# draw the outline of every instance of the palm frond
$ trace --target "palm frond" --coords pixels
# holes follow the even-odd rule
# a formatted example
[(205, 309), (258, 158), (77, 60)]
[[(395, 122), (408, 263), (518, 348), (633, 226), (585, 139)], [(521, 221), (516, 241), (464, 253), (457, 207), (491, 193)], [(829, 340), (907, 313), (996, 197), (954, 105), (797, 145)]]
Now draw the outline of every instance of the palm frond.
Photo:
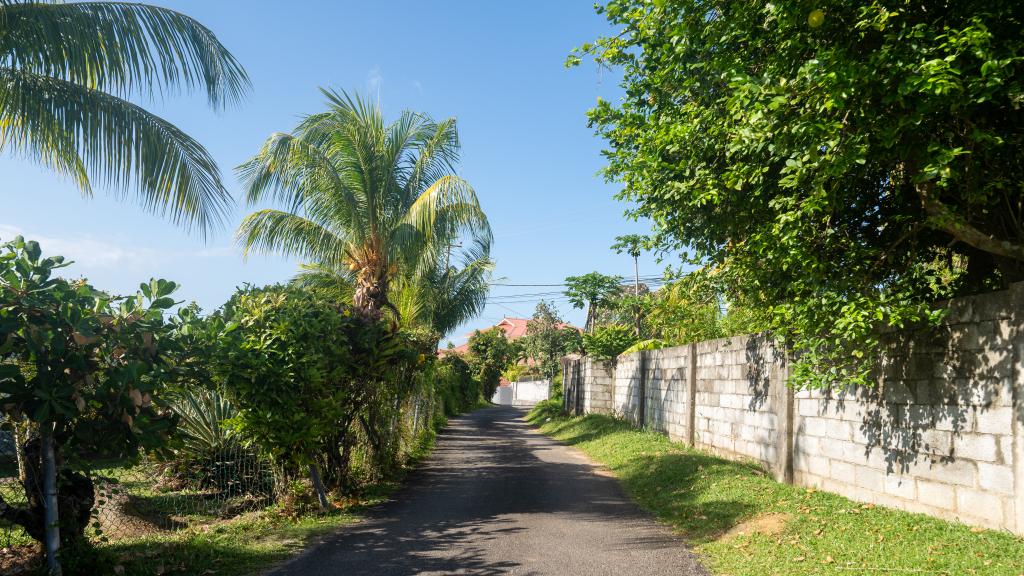
[(139, 201), (149, 211), (168, 216), (175, 222), (198, 227), (204, 234), (221, 223), (233, 199), (224, 187), (214, 159), (199, 143), (168, 122), (136, 105), (106, 93), (64, 80), (9, 68), (0, 68), (0, 142), (73, 178), (89, 193), (88, 180), (99, 181), (124, 194), (134, 186)]
[(246, 257), (252, 252), (263, 253), (273, 253), (297, 257), (330, 266), (341, 264), (346, 245), (344, 241), (331, 230), (316, 222), (298, 215), (281, 210), (265, 209), (249, 215), (243, 219), (236, 234), (236, 239)]
[(493, 270), (493, 262), (485, 258), (470, 263), (461, 269), (448, 271), (443, 280), (440, 296), (436, 301), (432, 321), (432, 328), (443, 334), (449, 333), (463, 323), (481, 313), (485, 308), (490, 287), (489, 281)]
[[(320, 221), (332, 220), (357, 224), (362, 202), (344, 180), (342, 175), (325, 152), (303, 137), (284, 133), (275, 133), (270, 136), (256, 155), (238, 167), (236, 172), (246, 190), (247, 202), (251, 205), (265, 198), (284, 204), (291, 212), (303, 211), (309, 218)], [(361, 226), (351, 225), (354, 235), (358, 237)]]
[(351, 271), (345, 266), (331, 266), (315, 263), (301, 263), (299, 267), (299, 272), (292, 278), (291, 283), (298, 287), (314, 291), (336, 302), (350, 302), (355, 289), (354, 285), (355, 279)]
[(409, 208), (400, 226), (396, 228), (395, 247), (405, 253), (444, 248), (461, 236), (471, 240), (484, 251), (488, 251), (493, 237), (488, 221), (471, 186), (464, 180), (456, 176), (448, 175), (439, 179), (423, 192)]
[(149, 5), (123, 2), (59, 2), (19, 1), (0, 4), (0, 66), (15, 68), (29, 73), (48, 76), (123, 97), (135, 94), (165, 94), (183, 88), (189, 91), (203, 87), (212, 106), (219, 107), (238, 102), (250, 89), (249, 79), (243, 68), (211, 31), (195, 20), (176, 11)]

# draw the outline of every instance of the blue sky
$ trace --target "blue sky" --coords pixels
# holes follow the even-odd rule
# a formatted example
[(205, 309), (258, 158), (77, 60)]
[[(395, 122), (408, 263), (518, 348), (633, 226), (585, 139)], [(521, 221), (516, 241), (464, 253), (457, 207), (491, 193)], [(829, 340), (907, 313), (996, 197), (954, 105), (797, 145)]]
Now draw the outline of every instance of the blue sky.
[[(476, 188), (495, 233), (496, 276), (509, 283), (532, 284), (559, 283), (567, 276), (593, 271), (631, 276), (632, 260), (608, 249), (617, 235), (647, 231), (648, 225), (623, 219), (624, 204), (611, 199), (617, 189), (600, 178), (602, 141), (586, 126), (585, 111), (600, 98), (618, 99), (618, 74), (589, 65), (569, 70), (562, 65), (571, 48), (612, 31), (588, 0), (388, 2), (205, 0), (161, 0), (158, 4), (186, 13), (210, 27), (249, 71), (255, 90), (241, 106), (218, 113), (209, 109), (201, 96), (181, 96), (144, 104), (202, 142), (216, 158), (232, 192), (241, 197), (232, 169), (255, 152), (270, 132), (291, 130), (299, 115), (322, 109), (318, 85), (377, 94), (389, 118), (406, 108), (458, 119), (463, 146), (461, 173)], [(182, 283), (179, 298), (198, 301), (206, 310), (219, 307), (239, 284), (287, 281), (297, 263), (277, 256), (242, 258), (233, 241), (233, 229), (250, 208), (240, 202), (227, 227), (206, 241), (140, 209), (131, 201), (117, 201), (100, 190), (93, 199), (83, 199), (72, 185), (27, 162), (5, 156), (0, 161), (3, 176), (0, 238), (7, 239), (17, 232), (40, 240), (46, 253), (63, 253), (77, 261), (69, 273), (88, 277), (96, 286), (119, 293), (133, 292), (140, 281), (159, 276)], [(484, 314), (452, 335), (452, 341), (471, 328), (495, 323), (504, 316), (530, 315), (537, 297), (525, 296), (489, 304)], [(531, 294), (551, 288), (495, 287), (492, 295)], [(556, 300), (565, 318), (581, 325), (584, 313)], [(661, 268), (649, 255), (641, 258), (641, 274), (657, 274)]]

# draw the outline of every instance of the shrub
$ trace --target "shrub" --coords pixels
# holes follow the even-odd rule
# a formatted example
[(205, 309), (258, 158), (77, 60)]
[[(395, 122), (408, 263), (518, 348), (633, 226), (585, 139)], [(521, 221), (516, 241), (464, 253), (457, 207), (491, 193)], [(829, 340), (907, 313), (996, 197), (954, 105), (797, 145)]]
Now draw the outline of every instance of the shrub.
[(0, 516), (22, 526), (29, 535), (41, 542), (45, 533), (43, 485), (43, 461), (50, 448), (60, 468), (57, 474), (60, 533), (65, 545), (77, 545), (83, 539), (96, 491), (87, 473), (97, 459), (134, 461), (142, 450), (156, 451), (165, 446), (177, 420), (166, 408), (161, 392), (177, 378), (174, 359), (179, 351), (177, 333), (190, 317), (189, 309), (182, 310), (175, 321), (165, 319), (166, 310), (176, 303), (171, 296), (178, 285), (161, 279), (142, 284), (136, 297), (113, 297), (97, 290), (83, 280), (72, 282), (53, 276), (55, 271), (68, 265), (61, 256), (44, 258), (38, 243), (19, 238), (0, 246), (0, 351), (0, 409), (10, 422), (32, 421), (40, 433), (24, 446), (26, 473), (24, 483), (28, 506), (8, 506), (0, 500)]
[(613, 324), (614, 325), (600, 326), (595, 328), (592, 333), (583, 335), (583, 345), (585, 353), (593, 358), (611, 364), (625, 350), (638, 341), (633, 328), (625, 325)]

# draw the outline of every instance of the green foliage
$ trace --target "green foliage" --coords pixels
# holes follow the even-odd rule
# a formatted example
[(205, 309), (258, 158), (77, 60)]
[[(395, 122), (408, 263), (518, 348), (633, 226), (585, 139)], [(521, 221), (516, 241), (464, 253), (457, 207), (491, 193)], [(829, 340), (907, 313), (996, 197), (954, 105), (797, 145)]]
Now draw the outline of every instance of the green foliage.
[[(935, 300), (1024, 279), (1024, 207), (1019, 179), (1024, 132), (1024, 40), (1020, 37), (1024, 8), (1019, 2), (928, 1), (912, 3), (791, 2), (730, 2), (612, 0), (599, 9), (620, 32), (581, 48), (602, 63), (624, 70), (625, 99), (618, 107), (602, 100), (590, 113), (590, 122), (609, 143), (607, 177), (622, 183), (621, 198), (639, 205), (633, 215), (652, 218), (658, 228), (652, 244), (660, 250), (689, 249), (691, 259), (718, 270), (736, 301), (753, 310), (792, 345), (800, 360), (794, 375), (800, 384), (819, 385), (838, 380), (866, 382), (878, 350), (878, 329), (938, 320), (930, 305)], [(811, 10), (822, 10), (824, 19), (808, 23)]]
[(165, 474), (184, 481), (185, 486), (200, 490), (215, 489), (221, 496), (248, 495), (267, 495), (273, 493), (273, 479), (262, 464), (260, 456), (253, 447), (244, 445), (242, 437), (228, 426), (228, 422), (237, 416), (237, 410), (224, 396), (215, 391), (189, 386), (170, 395), (169, 408), (179, 419), (170, 454), (162, 458)]
[(180, 444), (177, 451), (177, 456), (183, 453), (200, 455), (213, 454), (232, 448), (238, 443), (233, 431), (223, 425), (224, 422), (236, 416), (238, 412), (227, 399), (217, 392), (194, 387), (190, 387), (172, 395), (169, 405), (172, 411), (179, 416), (177, 434)]
[(672, 345), (677, 345), (708, 340), (746, 333), (756, 333), (766, 329), (766, 325), (752, 312), (738, 301), (726, 299), (728, 287), (722, 285), (718, 278), (706, 268), (701, 268), (665, 285), (657, 292), (642, 296), (643, 322), (643, 332), (646, 337), (663, 341)]
[(607, 363), (613, 363), (618, 356), (638, 341), (633, 327), (619, 324), (613, 324), (597, 327), (590, 333), (583, 335), (583, 349), (588, 356)]
[(534, 360), (544, 377), (550, 378), (558, 372), (560, 359), (567, 354), (581, 351), (583, 345), (582, 338), (578, 330), (565, 324), (551, 305), (542, 300), (537, 305), (532, 318), (528, 321), (526, 335), (520, 339), (523, 352), (527, 358)]
[(649, 350), (655, 350), (670, 347), (673, 345), (666, 341), (658, 339), (648, 339), (644, 340), (641, 340), (625, 349), (620, 353), (627, 354), (640, 351)]
[(473, 376), (472, 369), (469, 363), (457, 355), (448, 355), (435, 363), (425, 371), (424, 377), (444, 401), (443, 413), (447, 416), (454, 416), (472, 408), (481, 400), (483, 393), (481, 385)]
[(599, 309), (605, 307), (619, 295), (621, 288), (622, 277), (605, 275), (595, 271), (581, 276), (570, 276), (565, 279), (566, 290), (565, 294), (573, 306), (580, 309), (587, 308), (587, 317), (584, 329), (588, 332), (593, 329), (593, 325)]
[(616, 243), (610, 247), (620, 254), (624, 252), (634, 258), (638, 258), (644, 249), (650, 249), (652, 245), (650, 239), (645, 236), (634, 234), (629, 234), (616, 237)]
[[(481, 309), (487, 285), (480, 280), (488, 269), (491, 231), (472, 186), (453, 172), (459, 157), (459, 140), (454, 118), (436, 122), (424, 114), (406, 111), (393, 123), (385, 122), (381, 109), (362, 99), (324, 89), (328, 110), (305, 117), (292, 134), (273, 134), (255, 156), (238, 168), (250, 205), (266, 199), (284, 204), (288, 210), (264, 209), (247, 216), (238, 229), (238, 239), (247, 252), (272, 252), (309, 260), (319, 273), (328, 272), (327, 278), (346, 276), (353, 285), (352, 302), (356, 308), (382, 313), (386, 309), (396, 313), (391, 286), (395, 282), (414, 285), (423, 295), (416, 298), (417, 314), (443, 333)], [(456, 251), (454, 263), (448, 254), (459, 241), (466, 246)], [(438, 309), (438, 293), (448, 304)], [(462, 261), (460, 271), (448, 265)]]
[(499, 385), (502, 372), (518, 360), (518, 349), (513, 343), (508, 341), (503, 331), (497, 328), (492, 328), (484, 331), (475, 331), (468, 340), (469, 357), (468, 361), (473, 371), (474, 377), (481, 383), (484, 399), (490, 399)]
[(113, 297), (95, 289), (83, 281), (72, 282), (53, 276), (56, 270), (68, 265), (61, 256), (43, 257), (39, 244), (18, 237), (0, 247), (0, 404), (11, 420), (27, 419), (37, 424), (55, 426), (55, 436), (67, 466), (86, 471), (95, 456), (134, 458), (140, 448), (159, 449), (173, 429), (176, 419), (166, 414), (160, 393), (177, 379), (173, 360), (177, 347), (174, 334), (189, 312), (183, 309), (181, 318), (168, 322), (164, 313), (176, 303), (170, 295), (178, 288), (175, 283), (157, 279), (142, 285), (135, 297)]
[(396, 315), (403, 326), (417, 326), (429, 328), (439, 335), (450, 333), (460, 325), (483, 311), (489, 289), (489, 282), (494, 265), (484, 250), (474, 254), (463, 254), (459, 266), (439, 261), (410, 270), (400, 270), (392, 286), (389, 298), (397, 309)]
[(81, 546), (96, 494), (88, 473), (98, 459), (136, 460), (141, 450), (160, 451), (175, 427), (176, 417), (166, 410), (162, 393), (179, 378), (174, 359), (179, 351), (177, 330), (190, 320), (191, 311), (184, 308), (172, 322), (165, 319), (166, 310), (176, 304), (171, 295), (178, 285), (164, 280), (151, 280), (133, 297), (112, 297), (81, 281), (71, 282), (54, 276), (55, 271), (69, 264), (61, 256), (43, 257), (39, 243), (18, 237), (0, 247), (0, 409), (6, 421), (20, 426), (29, 421), (41, 435), (23, 443), (25, 468), (23, 484), (27, 506), (11, 506), (0, 497), (0, 518), (21, 525), (32, 538), (42, 541), (46, 531), (42, 486), (43, 430), (49, 431), (57, 463), (57, 496), (62, 546)]
[(246, 289), (236, 296), (211, 323), (210, 337), (216, 339), (216, 351), (213, 361), (218, 381), (239, 411), (231, 424), (245, 437), (253, 441), (280, 465), (298, 468), (313, 465), (325, 441), (339, 431), (339, 424), (374, 392), (374, 386), (393, 372), (397, 358), (406, 351), (399, 340), (382, 324), (320, 299), (311, 293), (294, 288), (271, 287), (258, 290)]
[(524, 366), (518, 364), (514, 364), (509, 366), (501, 373), (501, 377), (510, 382), (517, 382), (523, 377), (527, 370)]
[(164, 8), (123, 2), (84, 2), (66, 3), (13, 0), (0, 3), (0, 60), (0, 116), (4, 128), (0, 133), (0, 147), (29, 158), (69, 178), (88, 196), (95, 181), (125, 191), (135, 189), (147, 210), (170, 215), (174, 221), (198, 226), (204, 233), (220, 223), (232, 201), (212, 156), (197, 142), (171, 124), (131, 102), (140, 95), (166, 95), (180, 89), (204, 88), (211, 104), (217, 108), (240, 99), (250, 86), (245, 72), (209, 29), (183, 14)]

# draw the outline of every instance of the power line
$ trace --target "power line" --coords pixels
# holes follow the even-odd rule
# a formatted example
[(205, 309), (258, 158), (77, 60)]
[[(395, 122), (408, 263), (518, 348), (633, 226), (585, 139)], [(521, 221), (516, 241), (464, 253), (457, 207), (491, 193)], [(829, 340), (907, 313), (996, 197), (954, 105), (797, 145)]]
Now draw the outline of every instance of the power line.
[[(499, 286), (518, 287), (563, 287), (568, 286), (564, 283), (510, 283), (494, 282), (489, 285), (495, 287)], [(651, 282), (664, 280), (664, 275), (649, 275), (647, 276), (641, 276), (640, 279), (643, 282)], [(625, 278), (619, 283), (623, 285), (628, 285), (633, 283), (633, 279), (625, 279)]]

